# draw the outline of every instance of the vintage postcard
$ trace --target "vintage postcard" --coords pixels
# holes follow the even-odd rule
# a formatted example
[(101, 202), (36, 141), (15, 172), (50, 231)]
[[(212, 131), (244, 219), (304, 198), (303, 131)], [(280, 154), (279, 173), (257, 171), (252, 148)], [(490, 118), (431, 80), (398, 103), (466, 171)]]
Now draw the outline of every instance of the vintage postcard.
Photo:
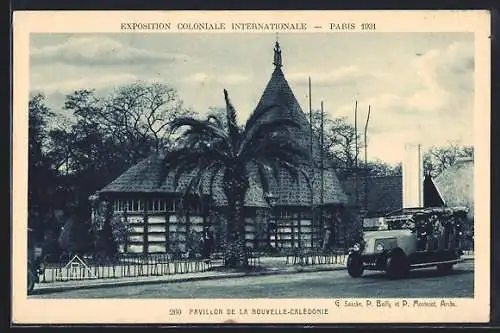
[(489, 321), (490, 285), (490, 17), (488, 11), (159, 11), (155, 12), (57, 11), (49, 12), (15, 12), (13, 22), (13, 128), (12, 319), (14, 323), (151, 323), (172, 324), (195, 323), (477, 323)]

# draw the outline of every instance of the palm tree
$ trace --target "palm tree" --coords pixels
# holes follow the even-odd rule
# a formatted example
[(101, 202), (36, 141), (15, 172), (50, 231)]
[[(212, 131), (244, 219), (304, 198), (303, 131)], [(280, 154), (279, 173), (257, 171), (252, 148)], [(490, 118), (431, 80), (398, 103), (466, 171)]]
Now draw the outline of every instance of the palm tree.
[(211, 194), (215, 179), (222, 176), (222, 188), (227, 201), (227, 223), (225, 263), (227, 267), (248, 267), (248, 262), (245, 247), (245, 236), (244, 221), (242, 215), (246, 194), (250, 186), (251, 172), (255, 171), (265, 194), (269, 192), (270, 176), (277, 177), (279, 170), (284, 169), (296, 182), (302, 170), (301, 166), (308, 158), (308, 151), (294, 140), (290, 134), (290, 128), (299, 128), (299, 124), (294, 120), (269, 112), (282, 106), (276, 105), (255, 109), (243, 127), (237, 126), (236, 112), (229, 99), (227, 91), (224, 90), (226, 109), (226, 119), (221, 119), (216, 115), (209, 115), (205, 121), (189, 117), (179, 117), (172, 122), (172, 129), (176, 131), (183, 127), (188, 127), (179, 137), (173, 150), (166, 154), (163, 165), (165, 174), (174, 172), (174, 183), (176, 187), (182, 175), (188, 174), (191, 178), (185, 190), (185, 195), (203, 190), (203, 184), (208, 184)]

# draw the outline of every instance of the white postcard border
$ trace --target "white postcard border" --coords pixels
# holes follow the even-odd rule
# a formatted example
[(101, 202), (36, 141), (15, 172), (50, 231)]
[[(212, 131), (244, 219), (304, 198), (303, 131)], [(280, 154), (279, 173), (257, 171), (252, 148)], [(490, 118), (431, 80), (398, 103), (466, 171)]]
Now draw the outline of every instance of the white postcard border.
[[(12, 283), (12, 318), (15, 323), (218, 323), (231, 320), (241, 323), (406, 323), (485, 322), (489, 320), (490, 286), (490, 34), (489, 11), (273, 11), (241, 11), (237, 12), (189, 11), (118, 12), (90, 11), (47, 12), (15, 12), (13, 20), (14, 39), (13, 60), (14, 67), (13, 134), (13, 199), (12, 240), (13, 248)], [(56, 300), (28, 299), (26, 295), (27, 221), (27, 154), (29, 58), (29, 33), (70, 33), (80, 32), (93, 33), (112, 32), (133, 33), (120, 29), (121, 22), (172, 22), (172, 29), (168, 32), (159, 30), (154, 32), (161, 33), (179, 32), (175, 22), (225, 22), (229, 27), (232, 22), (306, 22), (309, 32), (345, 33), (331, 31), (328, 26), (332, 22), (376, 23), (378, 30), (365, 32), (374, 34), (385, 32), (473, 32), (475, 36), (475, 214), (476, 249), (474, 285), (475, 295), (473, 299), (450, 298), (457, 306), (437, 309), (421, 308), (359, 308), (337, 307), (334, 299), (167, 299), (141, 300), (78, 300), (74, 299)], [(240, 310), (256, 308), (279, 309), (284, 308), (328, 308), (328, 315), (241, 315)], [(211, 316), (189, 315), (189, 308), (213, 307), (215, 303), (224, 310), (222, 315)], [(168, 311), (173, 308), (182, 308), (182, 315), (170, 316)], [(202, 32), (225, 33), (236, 33), (230, 30)], [(394, 302), (402, 299), (382, 299)], [(198, 33), (195, 31), (181, 31), (187, 33)], [(323, 28), (311, 28), (319, 25)]]

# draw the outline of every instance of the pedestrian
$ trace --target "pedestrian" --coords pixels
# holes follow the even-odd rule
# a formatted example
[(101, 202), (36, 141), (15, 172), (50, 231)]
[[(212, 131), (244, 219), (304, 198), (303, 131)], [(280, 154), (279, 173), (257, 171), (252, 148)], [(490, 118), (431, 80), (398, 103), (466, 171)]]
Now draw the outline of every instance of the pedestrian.
[(210, 231), (208, 227), (205, 227), (201, 238), (201, 243), (203, 258), (209, 262), (210, 258), (213, 242), (213, 238)]

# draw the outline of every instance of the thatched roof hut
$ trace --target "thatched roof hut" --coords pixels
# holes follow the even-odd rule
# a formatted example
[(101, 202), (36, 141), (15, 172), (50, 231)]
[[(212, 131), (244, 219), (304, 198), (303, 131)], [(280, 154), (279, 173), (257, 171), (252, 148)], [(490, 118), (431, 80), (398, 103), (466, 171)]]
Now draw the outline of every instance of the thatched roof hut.
[[(186, 175), (182, 176), (177, 187), (174, 186), (174, 177), (173, 173), (169, 173), (166, 179), (162, 179), (163, 175), (162, 166), (164, 155), (163, 153), (155, 153), (133, 166), (100, 191), (100, 195), (126, 193), (132, 194), (135, 193), (139, 195), (144, 193), (153, 194), (178, 194), (183, 192), (190, 179), (190, 175)], [(259, 183), (255, 181), (255, 176), (251, 180), (251, 187), (247, 193), (245, 205), (249, 207), (266, 207), (267, 203), (264, 199), (263, 190)], [(223, 206), (227, 203), (221, 186), (222, 176), (218, 176), (213, 187), (213, 201), (216, 206)], [(208, 184), (208, 178), (203, 183), (203, 194), (210, 195), (210, 190)]]
[[(275, 55), (275, 68), (256, 108), (264, 108), (268, 106), (279, 104), (280, 108), (268, 109), (268, 114), (264, 119), (280, 116), (290, 117), (300, 124), (300, 129), (292, 129), (292, 135), (303, 147), (310, 147), (311, 141), (310, 125), (306, 115), (302, 110), (289, 85), (281, 68), (281, 50), (276, 42)], [(174, 175), (169, 174), (166, 180), (162, 181), (161, 161), (163, 156), (160, 152), (150, 156), (128, 170), (100, 191), (101, 194), (114, 193), (180, 193), (189, 181), (189, 174), (183, 177), (178, 188), (174, 188), (172, 180)], [(323, 162), (324, 167), (323, 178), (323, 195), (321, 195), (320, 174), (321, 157), (319, 139), (313, 136), (312, 145), (312, 155), (315, 166), (314, 171), (315, 178), (313, 189), (315, 206), (321, 203), (328, 205), (348, 204), (348, 199), (343, 190), (336, 174), (332, 167), (332, 162), (326, 156)], [(299, 182), (293, 181), (287, 173), (282, 171), (278, 180), (271, 183), (271, 190), (277, 197), (276, 206), (311, 206), (311, 190), (309, 184), (304, 176), (299, 177)], [(255, 172), (251, 172), (251, 186), (246, 198), (245, 206), (262, 207), (268, 206)], [(226, 201), (221, 185), (222, 177), (218, 178), (213, 193), (213, 199), (216, 205), (224, 205)], [(204, 192), (208, 194), (208, 186), (205, 186)], [(310, 172), (311, 166), (304, 166)]]
[(472, 219), (474, 212), (474, 163), (473, 159), (465, 159), (458, 162), (454, 165), (447, 168), (435, 178), (434, 182), (445, 204), (450, 207), (461, 206), (467, 207), (470, 211), (469, 215)]

